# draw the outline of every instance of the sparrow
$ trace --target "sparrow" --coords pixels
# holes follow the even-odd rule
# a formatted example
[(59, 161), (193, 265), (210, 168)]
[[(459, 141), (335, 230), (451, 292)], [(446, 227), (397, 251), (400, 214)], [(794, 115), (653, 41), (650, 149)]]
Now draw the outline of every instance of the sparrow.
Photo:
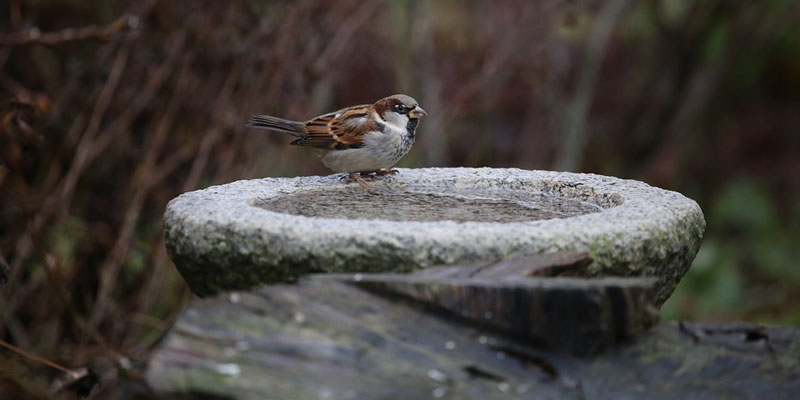
[(355, 181), (362, 185), (368, 184), (360, 175), (374, 172), (378, 175), (393, 174), (399, 172), (392, 168), (411, 148), (415, 140), (415, 133), (420, 119), (428, 115), (414, 99), (407, 95), (397, 94), (379, 100), (374, 103), (348, 107), (316, 117), (304, 122), (293, 121), (266, 115), (255, 115), (250, 118), (246, 126), (286, 133), (297, 138), (290, 145), (313, 147), (324, 165), (336, 173), (347, 173), (349, 177), (348, 181)]

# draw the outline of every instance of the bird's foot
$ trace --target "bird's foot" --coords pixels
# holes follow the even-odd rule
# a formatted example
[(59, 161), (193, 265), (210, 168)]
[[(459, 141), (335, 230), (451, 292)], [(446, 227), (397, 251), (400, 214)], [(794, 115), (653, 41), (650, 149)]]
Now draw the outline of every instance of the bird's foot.
[(368, 181), (372, 181), (372, 178), (368, 177), (363, 177), (358, 173), (350, 173), (344, 177), (342, 178), (343, 182), (348, 183), (357, 182), (360, 186), (365, 187), (369, 186)]
[(376, 170), (375, 173), (380, 176), (387, 175), (396, 174), (400, 172), (396, 169), (379, 169), (381, 170)]

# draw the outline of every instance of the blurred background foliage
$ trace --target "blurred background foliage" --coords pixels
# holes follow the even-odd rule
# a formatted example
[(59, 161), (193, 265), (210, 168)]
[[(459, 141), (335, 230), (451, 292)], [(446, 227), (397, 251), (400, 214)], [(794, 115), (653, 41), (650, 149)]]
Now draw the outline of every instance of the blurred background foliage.
[(482, 166), (584, 171), (636, 179), (686, 194), (699, 202), (708, 220), (706, 237), (693, 267), (663, 310), (664, 319), (740, 320), (800, 324), (800, 108), (800, 2), (789, 0), (746, 2), (730, 0), (485, 1), (359, 0), (344, 1), (176, 0), (4, 0), (0, 2), (0, 267), (11, 271), (0, 291), (0, 338), (70, 367), (110, 360), (119, 365), (143, 360), (191, 296), (167, 257), (162, 240), (161, 215), (167, 202), (181, 192), (240, 179), (328, 173), (311, 153), (287, 145), (287, 137), (244, 129), (244, 121), (254, 112), (300, 119), (400, 92), (415, 96), (430, 114), (421, 126), (418, 142), (401, 167)]

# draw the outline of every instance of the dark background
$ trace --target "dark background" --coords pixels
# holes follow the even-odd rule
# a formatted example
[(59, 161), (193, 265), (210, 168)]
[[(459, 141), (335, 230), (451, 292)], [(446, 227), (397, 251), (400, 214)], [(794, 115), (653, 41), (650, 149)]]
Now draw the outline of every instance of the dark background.
[[(168, 259), (162, 240), (161, 215), (167, 202), (181, 192), (240, 179), (329, 173), (309, 151), (287, 145), (288, 137), (243, 128), (252, 112), (304, 119), (345, 106), (366, 103), (393, 93), (412, 94), (428, 112), (412, 150), (400, 167), (481, 166), (583, 171), (635, 179), (680, 192), (699, 201), (709, 225), (695, 264), (661, 314), (664, 319), (741, 320), (800, 325), (800, 146), (800, 2), (789, 0), (753, 1), (708, 0), (508, 1), (228, 1), (166, 0), (160, 1), (2, 0), (0, 4), (0, 264), (11, 269), (8, 282), (0, 288), (0, 339), (69, 367), (85, 365), (99, 356), (140, 363), (192, 296)], [(0, 368), (1, 382), (46, 388), (53, 375), (46, 368), (27, 362)]]

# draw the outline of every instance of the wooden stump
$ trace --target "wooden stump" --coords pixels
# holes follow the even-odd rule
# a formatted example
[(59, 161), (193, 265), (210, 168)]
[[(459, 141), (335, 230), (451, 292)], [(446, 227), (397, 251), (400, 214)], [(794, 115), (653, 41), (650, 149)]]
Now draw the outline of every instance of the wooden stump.
[(609, 279), (539, 278), (535, 275), (557, 275), (580, 268), (581, 262), (562, 261), (531, 269), (532, 261), (430, 270), (411, 275), (317, 275), (293, 284), (276, 285), (249, 292), (235, 292), (192, 303), (150, 361), (146, 379), (159, 396), (252, 399), (457, 399), (790, 398), (800, 392), (800, 328), (764, 328), (748, 325), (662, 324), (643, 332), (653, 321), (647, 294), (648, 279)]

